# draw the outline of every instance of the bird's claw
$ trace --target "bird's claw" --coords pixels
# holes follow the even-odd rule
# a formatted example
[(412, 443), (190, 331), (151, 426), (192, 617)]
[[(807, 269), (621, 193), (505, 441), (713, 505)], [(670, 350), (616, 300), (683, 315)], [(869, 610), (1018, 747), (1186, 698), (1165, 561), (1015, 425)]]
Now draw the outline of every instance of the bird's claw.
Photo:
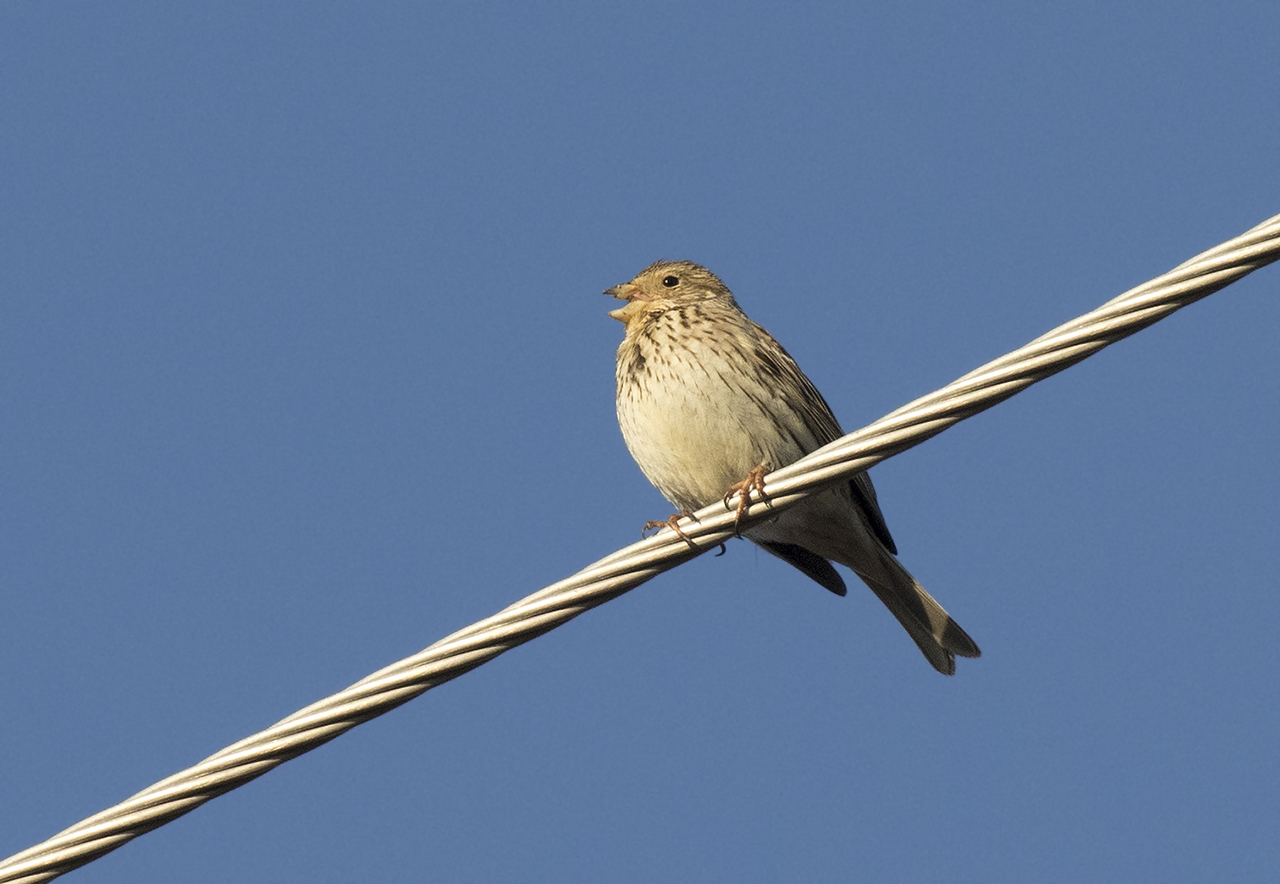
[(667, 527), (671, 528), (679, 538), (686, 542), (690, 547), (696, 550), (697, 546), (694, 542), (683, 530), (679, 525), (679, 521), (683, 516), (697, 522), (693, 513), (686, 508), (679, 513), (673, 514), (666, 520), (652, 520), (645, 523), (642, 528), (642, 537), (646, 537), (649, 530), (655, 530)]
[(753, 491), (757, 493), (760, 500), (769, 503), (764, 488), (764, 478), (772, 469), (771, 464), (765, 463), (752, 469), (744, 480), (733, 485), (726, 493), (723, 499), (724, 507), (731, 508), (730, 501), (736, 493), (738, 498), (734, 523), (734, 532), (736, 536), (740, 536), (739, 526), (742, 518), (751, 505), (751, 496)]

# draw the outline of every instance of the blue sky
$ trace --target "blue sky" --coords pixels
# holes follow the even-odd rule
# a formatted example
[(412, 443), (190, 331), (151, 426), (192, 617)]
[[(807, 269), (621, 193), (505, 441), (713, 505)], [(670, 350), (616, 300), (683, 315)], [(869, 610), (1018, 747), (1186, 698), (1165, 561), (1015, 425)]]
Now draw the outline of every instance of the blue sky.
[[(691, 258), (717, 271), (749, 314), (785, 343), (850, 431), (1280, 211), (1280, 9), (1273, 2), (1040, 4), (251, 4), (5, 2), (0, 11), (0, 856), (17, 851), (638, 538), (640, 524), (670, 511), (628, 457), (613, 415), (613, 352), (622, 334), (601, 291), (658, 258)], [(869, 591), (838, 599), (745, 542), (680, 568), (75, 872), (75, 881), (729, 881), (1272, 880), (1280, 861), (1280, 766), (1276, 763), (1280, 387), (1280, 269), (1272, 266), (872, 471), (903, 561), (983, 647), (951, 680), (935, 674)]]

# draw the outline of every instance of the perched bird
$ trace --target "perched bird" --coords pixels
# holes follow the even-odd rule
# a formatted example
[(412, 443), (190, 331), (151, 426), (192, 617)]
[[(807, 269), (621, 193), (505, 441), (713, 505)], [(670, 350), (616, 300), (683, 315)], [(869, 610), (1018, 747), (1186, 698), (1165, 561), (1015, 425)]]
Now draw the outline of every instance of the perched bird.
[[(658, 261), (630, 281), (604, 291), (628, 304), (608, 314), (626, 324), (625, 337), (617, 352), (617, 414), (626, 445), (646, 477), (683, 515), (738, 493), (740, 518), (752, 491), (763, 492), (763, 476), (844, 435), (825, 400), (780, 344), (742, 312), (728, 288), (710, 270), (690, 262)], [(938, 672), (954, 674), (954, 656), (979, 657), (978, 646), (895, 558), (897, 550), (880, 511), (869, 475), (863, 473), (743, 532), (746, 537), (839, 596), (847, 590), (832, 561), (851, 568), (885, 604)], [(669, 522), (680, 533), (676, 515)]]

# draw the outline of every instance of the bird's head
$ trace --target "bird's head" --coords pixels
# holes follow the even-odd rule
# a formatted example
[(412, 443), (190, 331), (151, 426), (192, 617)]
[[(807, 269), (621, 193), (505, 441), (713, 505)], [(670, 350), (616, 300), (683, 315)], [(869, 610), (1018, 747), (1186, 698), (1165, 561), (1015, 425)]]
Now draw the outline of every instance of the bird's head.
[(629, 325), (636, 319), (652, 311), (678, 305), (732, 296), (727, 288), (715, 274), (700, 265), (687, 261), (658, 261), (648, 266), (629, 282), (620, 284), (605, 290), (605, 294), (628, 302), (625, 306), (610, 312), (610, 316)]

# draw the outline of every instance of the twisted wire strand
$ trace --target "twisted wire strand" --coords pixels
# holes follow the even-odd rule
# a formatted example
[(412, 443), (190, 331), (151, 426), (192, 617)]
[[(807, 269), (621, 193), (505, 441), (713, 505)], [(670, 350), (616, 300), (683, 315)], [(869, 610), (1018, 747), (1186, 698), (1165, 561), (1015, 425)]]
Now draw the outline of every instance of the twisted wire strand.
[[(734, 514), (718, 503), (701, 510), (683, 527), (687, 542), (668, 529), (608, 556), (568, 578), (543, 589), (316, 703), (30, 848), (0, 862), (0, 882), (45, 882), (88, 862), (145, 833), (160, 826), (379, 715), (530, 640), (708, 550), (734, 536)], [(764, 500), (754, 503), (743, 518), (744, 527), (771, 516), (810, 495), (917, 444), (1189, 304), (1280, 258), (1280, 219), (1280, 214), (1002, 357), (767, 476)]]

